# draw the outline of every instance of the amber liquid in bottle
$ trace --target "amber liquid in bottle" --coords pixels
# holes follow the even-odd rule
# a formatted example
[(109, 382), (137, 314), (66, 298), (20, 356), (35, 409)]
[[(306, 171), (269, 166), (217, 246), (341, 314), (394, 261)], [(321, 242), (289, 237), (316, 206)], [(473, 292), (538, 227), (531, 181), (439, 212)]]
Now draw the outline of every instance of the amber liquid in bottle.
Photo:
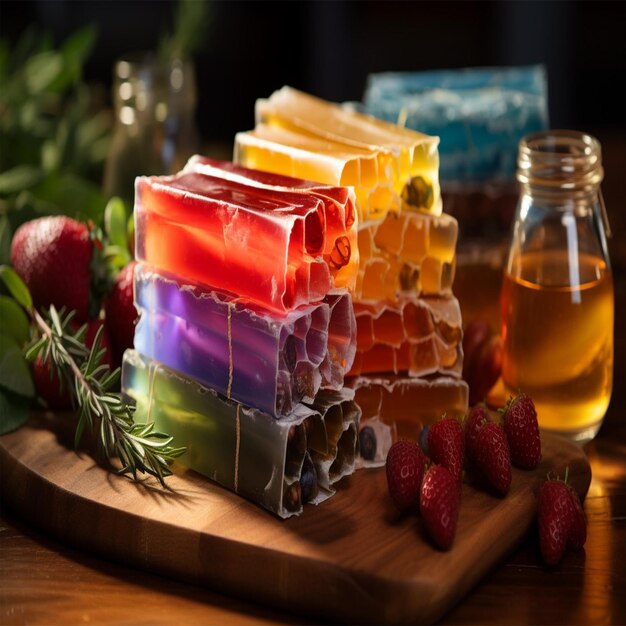
[(514, 276), (505, 271), (501, 301), (504, 346), (503, 379), (508, 391), (512, 394), (522, 391), (531, 395), (535, 401), (540, 427), (565, 434), (592, 430), (600, 423), (607, 409), (611, 395), (613, 362), (613, 289), (611, 272), (602, 258), (582, 253), (573, 259), (565, 250), (528, 252), (518, 259)]

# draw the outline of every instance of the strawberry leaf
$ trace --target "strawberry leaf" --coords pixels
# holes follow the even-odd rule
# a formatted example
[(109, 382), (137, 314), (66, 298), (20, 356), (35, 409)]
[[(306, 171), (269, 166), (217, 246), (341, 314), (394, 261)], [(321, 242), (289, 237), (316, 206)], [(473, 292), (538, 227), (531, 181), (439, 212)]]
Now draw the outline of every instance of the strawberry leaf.
[(29, 414), (29, 407), (30, 403), (29, 399), (0, 388), (0, 436), (19, 429), (27, 421)]
[(6, 390), (25, 397), (30, 398), (35, 395), (35, 391), (31, 375), (26, 361), (20, 350), (18, 344), (11, 338), (4, 334), (0, 333), (0, 386)]
[(27, 316), (23, 309), (19, 306), (15, 300), (7, 296), (0, 295), (0, 333), (3, 333), (16, 341), (18, 345), (22, 346), (29, 340), (29, 321)]
[(27, 309), (31, 309), (33, 305), (31, 296), (28, 288), (19, 276), (13, 269), (6, 265), (2, 265), (0, 268), (0, 277), (15, 300), (22, 306)]

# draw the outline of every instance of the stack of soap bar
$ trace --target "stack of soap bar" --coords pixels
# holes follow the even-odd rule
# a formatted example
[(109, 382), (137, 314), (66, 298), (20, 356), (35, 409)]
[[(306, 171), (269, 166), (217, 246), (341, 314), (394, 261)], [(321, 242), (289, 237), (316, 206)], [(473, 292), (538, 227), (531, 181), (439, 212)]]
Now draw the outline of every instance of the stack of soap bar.
[(137, 178), (135, 212), (137, 265), (134, 278), (135, 303), (140, 315), (135, 334), (135, 351), (128, 352), (124, 361), (123, 391), (136, 402), (136, 421), (153, 421), (158, 429), (171, 433), (188, 450), (181, 462), (283, 517), (299, 513), (304, 502), (317, 503), (332, 494), (334, 482), (354, 470), (359, 412), (351, 390), (344, 388), (344, 378), (353, 363), (356, 349), (356, 322), (349, 288), (354, 288), (358, 268), (357, 215), (353, 190), (258, 172), (229, 163), (194, 156), (181, 173), (167, 177)]
[[(280, 174), (293, 174), (316, 179), (329, 184), (349, 184), (354, 186), (359, 214), (359, 264), (357, 280), (353, 295), (357, 325), (357, 353), (349, 376), (359, 376), (358, 403), (367, 399), (366, 390), (371, 383), (373, 393), (379, 393), (381, 377), (397, 376), (390, 392), (404, 398), (409, 392), (414, 406), (429, 405), (433, 390), (441, 391), (436, 409), (442, 413), (467, 408), (466, 388), (460, 379), (462, 368), (462, 323), (459, 305), (452, 292), (455, 267), (458, 226), (454, 218), (443, 213), (438, 178), (438, 138), (396, 126), (285, 87), (264, 100), (256, 101), (256, 129), (236, 135), (235, 160), (244, 165)], [(419, 431), (424, 421), (415, 413), (413, 434)], [(412, 421), (407, 406), (405, 421)]]
[(257, 101), (257, 127), (251, 132), (237, 134), (235, 144), (235, 160), (244, 165), (278, 173), (308, 178), (333, 185), (349, 185), (355, 188), (360, 220), (382, 219), (389, 210), (400, 210), (402, 202), (401, 197), (407, 184), (412, 185), (415, 207), (436, 215), (442, 211), (438, 177), (437, 138), (397, 127), (364, 115), (346, 110), (285, 86), (268, 99)]
[(124, 356), (122, 389), (124, 393), (135, 402), (137, 414), (156, 424), (159, 429), (168, 432), (179, 442), (185, 441), (188, 449), (183, 460), (188, 466), (282, 517), (300, 513), (304, 502), (319, 503), (332, 495), (334, 482), (354, 470), (356, 430), (359, 412), (352, 398), (354, 392), (346, 388), (339, 392), (329, 392), (320, 397), (320, 409), (299, 404), (286, 419), (278, 420), (265, 413), (229, 400), (209, 388), (130, 349)]
[(360, 466), (369, 467), (384, 465), (389, 448), (394, 442), (401, 439), (417, 441), (424, 426), (434, 423), (444, 415), (461, 419), (467, 410), (469, 393), (467, 384), (459, 378), (446, 377), (410, 378), (394, 376), (384, 377), (357, 377), (350, 382), (350, 386), (355, 392), (355, 400), (362, 412), (359, 429)]
[(548, 122), (546, 73), (542, 66), (503, 68), (474, 68), (413, 73), (385, 73), (369, 75), (364, 101), (366, 111), (380, 118), (428, 133), (440, 136), (441, 177), (443, 181), (482, 181), (497, 178), (513, 179), (518, 142), (525, 134), (545, 129)]

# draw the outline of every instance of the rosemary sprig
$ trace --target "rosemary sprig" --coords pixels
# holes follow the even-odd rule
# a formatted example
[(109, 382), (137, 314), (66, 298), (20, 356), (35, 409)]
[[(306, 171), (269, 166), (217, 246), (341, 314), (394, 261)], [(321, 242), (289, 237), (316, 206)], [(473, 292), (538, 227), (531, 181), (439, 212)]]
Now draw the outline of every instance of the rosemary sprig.
[(131, 474), (136, 481), (138, 472), (153, 475), (165, 487), (164, 478), (172, 474), (168, 463), (185, 452), (185, 448), (171, 446), (173, 437), (153, 430), (153, 424), (135, 424), (132, 417), (133, 407), (125, 402), (119, 394), (109, 391), (119, 378), (120, 372), (119, 367), (113, 371), (102, 361), (106, 351), (101, 346), (102, 327), (98, 330), (90, 351), (84, 344), (86, 325), (74, 333), (69, 325), (75, 313), (59, 312), (51, 305), (45, 318), (34, 308), (30, 309), (31, 318), (40, 332), (40, 337), (27, 351), (26, 358), (32, 360), (39, 354), (48, 363), (63, 385), (67, 385), (72, 392), (72, 398), (80, 411), (75, 436), (75, 446), (79, 445), (86, 428), (98, 428), (98, 445), (100, 453), (106, 458), (118, 457), (122, 465), (119, 474)]

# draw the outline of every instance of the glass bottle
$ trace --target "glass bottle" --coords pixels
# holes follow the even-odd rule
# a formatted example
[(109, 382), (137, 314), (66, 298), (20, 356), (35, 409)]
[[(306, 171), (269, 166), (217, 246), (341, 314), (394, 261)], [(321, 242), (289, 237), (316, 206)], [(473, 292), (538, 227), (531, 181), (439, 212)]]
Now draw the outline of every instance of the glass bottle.
[(541, 428), (563, 434), (582, 444), (593, 438), (599, 430), (611, 396), (613, 368), (614, 293), (606, 239), (610, 232), (600, 189), (603, 173), (600, 144), (594, 137), (575, 131), (546, 131), (526, 136), (519, 144), (517, 176), (521, 189), (501, 295), (502, 334), (504, 349), (502, 378), (508, 393), (526, 392), (534, 399)]
[(115, 64), (113, 94), (116, 117), (115, 129), (105, 168), (104, 188), (107, 195), (117, 195), (132, 202), (134, 194), (134, 178), (139, 175), (156, 175), (174, 173), (182, 168), (189, 157), (197, 150), (197, 135), (194, 119), (197, 97), (193, 67), (191, 63), (178, 60), (162, 63), (153, 55), (139, 54), (134, 56), (130, 55)]

